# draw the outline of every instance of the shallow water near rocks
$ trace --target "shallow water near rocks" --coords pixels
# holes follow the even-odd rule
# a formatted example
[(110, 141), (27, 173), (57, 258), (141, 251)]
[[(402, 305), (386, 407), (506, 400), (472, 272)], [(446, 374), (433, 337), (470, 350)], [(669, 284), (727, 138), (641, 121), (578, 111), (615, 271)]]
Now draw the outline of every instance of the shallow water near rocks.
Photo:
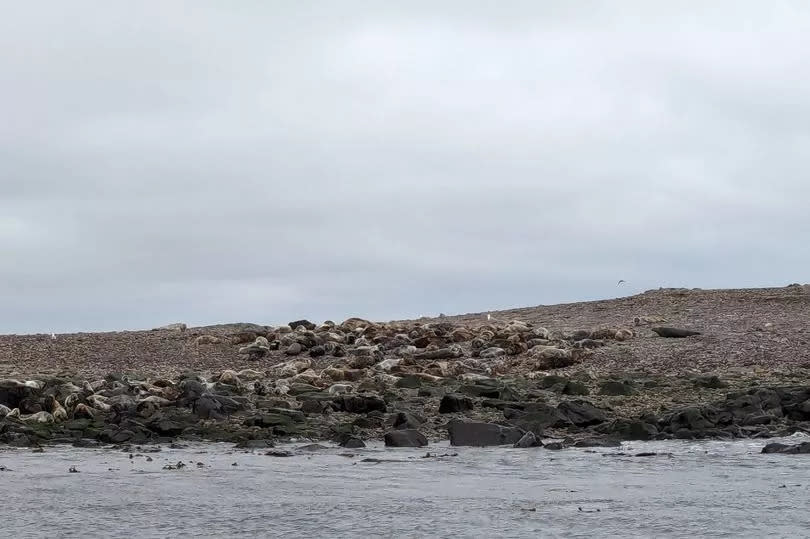
[[(0, 450), (0, 485), (2, 530), (5, 537), (353, 537), (754, 537), (796, 537), (810, 534), (810, 455), (762, 455), (765, 440), (728, 442), (631, 442), (621, 448), (573, 449), (451, 448), (443, 444), (420, 450), (373, 447), (362, 450), (330, 449), (296, 453), (295, 446), (283, 447), (294, 455), (282, 458), (237, 450), (227, 444), (206, 444), (133, 455), (114, 449), (78, 449), (70, 447), (47, 447), (44, 453), (32, 453), (30, 449)], [(180, 469), (162, 469), (179, 461), (188, 465)], [(426, 453), (459, 455), (424, 458)], [(656, 456), (636, 457), (640, 452), (656, 452)], [(807, 438), (781, 440), (794, 444)], [(79, 473), (67, 472), (74, 465)]]

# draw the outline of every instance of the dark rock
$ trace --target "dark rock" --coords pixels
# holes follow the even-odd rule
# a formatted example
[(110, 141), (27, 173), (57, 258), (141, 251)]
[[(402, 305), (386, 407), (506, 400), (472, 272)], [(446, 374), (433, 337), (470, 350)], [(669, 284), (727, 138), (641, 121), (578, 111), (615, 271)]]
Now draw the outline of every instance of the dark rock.
[(393, 419), (393, 428), (398, 430), (409, 429), (417, 429), (424, 423), (424, 419), (420, 418), (409, 412), (397, 412)]
[(687, 407), (671, 414), (665, 417), (661, 420), (661, 424), (667, 425), (666, 430), (673, 433), (679, 430), (684, 430), (693, 431), (699, 433), (716, 426), (718, 415), (717, 411), (710, 407)]
[(17, 380), (0, 380), (0, 403), (12, 409), (20, 407), (20, 402), (31, 397), (35, 394), (36, 390), (18, 381)]
[(683, 338), (697, 335), (701, 335), (701, 333), (696, 331), (690, 330), (666, 327), (654, 327), (650, 329), (661, 337), (668, 338)]
[(307, 414), (321, 414), (325, 412), (328, 405), (322, 401), (314, 399), (301, 400), (301, 412)]
[(608, 420), (605, 411), (588, 402), (579, 400), (573, 401), (563, 401), (558, 406), (558, 410), (572, 423), (577, 426), (585, 427), (599, 424)]
[(296, 329), (300, 326), (304, 326), (308, 330), (312, 330), (316, 329), (316, 325), (313, 323), (305, 319), (301, 319), (303, 320), (298, 320), (287, 323), (292, 329)]
[(486, 408), (493, 408), (504, 411), (507, 408), (513, 408), (519, 410), (523, 410), (527, 404), (522, 402), (510, 401), (505, 401), (498, 399), (486, 399), (481, 402), (481, 407)]
[(243, 424), (250, 427), (271, 428), (277, 426), (287, 426), (292, 424), (293, 422), (292, 418), (285, 414), (275, 413), (264, 413), (245, 419)]
[(550, 443), (544, 444), (543, 448), (550, 450), (562, 450), (564, 446), (562, 442), (552, 442)]
[(402, 388), (417, 389), (422, 386), (422, 379), (417, 376), (411, 375), (406, 375), (399, 379), (396, 383), (396, 387)]
[(320, 389), (316, 387), (309, 384), (301, 383), (294, 383), (290, 385), (288, 393), (289, 395), (294, 396), (310, 393), (320, 393)]
[(697, 438), (696, 433), (687, 428), (681, 428), (673, 431), (673, 437), (676, 439), (693, 439)]
[(762, 453), (798, 454), (810, 454), (810, 442), (803, 442), (794, 446), (778, 443), (772, 443), (768, 444), (762, 449)]
[(360, 438), (354, 437), (347, 437), (340, 445), (342, 447), (350, 449), (364, 448), (367, 445)]
[(314, 358), (316, 357), (320, 357), (326, 355), (326, 350), (325, 346), (321, 345), (317, 345), (312, 347), (309, 349), (309, 355)]
[(761, 425), (769, 424), (773, 422), (774, 417), (770, 415), (760, 414), (752, 414), (742, 419), (740, 423), (744, 426)]
[(182, 380), (179, 384), (179, 388), (181, 392), (181, 399), (190, 402), (206, 393), (207, 389), (205, 385), (198, 380), (191, 378)]
[(266, 456), (279, 457), (283, 458), (286, 457), (292, 457), (293, 455), (290, 451), (282, 450), (272, 450), (265, 453)]
[(439, 407), (439, 413), (443, 414), (448, 413), (464, 412), (473, 409), (474, 405), (472, 399), (463, 395), (457, 394), (447, 394), (442, 397)]
[(543, 444), (536, 437), (533, 432), (526, 432), (514, 445), (515, 448), (526, 448), (542, 446)]
[(458, 446), (474, 446), (481, 447), (485, 446), (512, 445), (519, 441), (523, 435), (523, 431), (513, 427), (507, 427), (491, 423), (467, 422), (453, 420), (448, 425), (451, 445)]
[(722, 380), (716, 375), (711, 375), (709, 376), (703, 376), (696, 378), (693, 382), (696, 387), (700, 387), (712, 389), (719, 389), (728, 387), (728, 383), (727, 383)]
[(764, 454), (773, 453), (782, 453), (786, 450), (792, 446), (781, 443), (774, 442), (766, 445), (760, 452)]
[(544, 389), (551, 389), (555, 387), (563, 387), (567, 384), (569, 380), (564, 377), (556, 375), (547, 375), (539, 380), (539, 386)]
[(580, 382), (574, 381), (568, 381), (562, 389), (561, 393), (564, 395), (577, 396), (586, 396), (590, 393), (586, 385)]
[(504, 409), (504, 417), (508, 420), (510, 424), (526, 431), (534, 432), (536, 436), (541, 436), (546, 428), (563, 428), (572, 426), (570, 420), (558, 409), (543, 403), (526, 403), (523, 409), (507, 408)]
[(782, 400), (780, 394), (773, 390), (762, 388), (756, 388), (742, 394), (730, 394), (726, 401), (717, 405), (722, 410), (731, 414), (729, 422), (733, 419), (740, 420), (752, 414), (760, 414), (771, 415), (777, 418), (783, 417)]
[(625, 396), (634, 395), (636, 391), (632, 384), (627, 381), (620, 381), (610, 380), (601, 384), (600, 389), (600, 394), (608, 396)]
[(654, 425), (641, 420), (618, 419), (608, 423), (597, 426), (595, 431), (623, 440), (649, 440), (655, 438), (659, 433), (658, 428)]
[(372, 395), (345, 395), (334, 401), (339, 403), (340, 409), (348, 413), (365, 414), (374, 411), (386, 412), (387, 406), (385, 402), (381, 397)]
[(395, 430), (386, 433), (384, 437), (385, 445), (389, 447), (422, 447), (428, 444), (427, 438), (421, 433), (414, 429), (407, 429), (405, 430)]
[(192, 405), (192, 411), (201, 419), (216, 419), (220, 420), (225, 418), (221, 403), (209, 395), (204, 395), (194, 401)]
[(810, 420), (810, 399), (803, 402), (794, 404), (790, 404), (784, 407), (784, 411), (788, 418), (797, 421), (805, 421)]
[[(477, 380), (474, 384), (462, 386), (459, 390), (463, 393), (475, 397), (494, 398), (496, 399), (501, 398), (501, 391), (504, 387), (504, 384), (498, 380), (494, 379)], [(510, 399), (502, 399), (506, 401)]]
[[(370, 415), (362, 415), (355, 419), (352, 424), (357, 427), (363, 429), (378, 429), (383, 427), (384, 421), (382, 416), (376, 415), (368, 414)], [(376, 414), (380, 412), (374, 412)]]

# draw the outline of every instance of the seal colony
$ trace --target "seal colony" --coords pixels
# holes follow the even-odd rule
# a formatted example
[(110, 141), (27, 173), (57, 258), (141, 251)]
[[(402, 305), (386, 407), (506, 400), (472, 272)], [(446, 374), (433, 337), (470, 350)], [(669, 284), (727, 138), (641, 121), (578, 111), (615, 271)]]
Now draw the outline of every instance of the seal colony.
[(450, 439), (453, 445), (510, 445), (558, 449), (571, 445), (609, 445), (628, 439), (769, 437), (810, 430), (810, 386), (804, 385), (810, 362), (803, 328), (810, 296), (806, 287), (794, 285), (786, 288), (733, 291), (666, 289), (615, 300), (500, 312), (381, 323), (353, 317), (340, 323), (298, 320), (276, 327), (242, 324), (195, 328), (176, 323), (153, 331), (98, 334), (14, 336), (0, 337), (0, 361), (6, 376), (0, 380), (0, 443), (33, 447), (44, 443), (105, 444), (167, 443), (178, 439), (228, 441), (254, 448), (271, 447), (275, 441), (294, 439), (331, 440), (347, 447), (360, 447), (368, 440), (383, 440), (388, 446), (424, 446), (430, 441)]

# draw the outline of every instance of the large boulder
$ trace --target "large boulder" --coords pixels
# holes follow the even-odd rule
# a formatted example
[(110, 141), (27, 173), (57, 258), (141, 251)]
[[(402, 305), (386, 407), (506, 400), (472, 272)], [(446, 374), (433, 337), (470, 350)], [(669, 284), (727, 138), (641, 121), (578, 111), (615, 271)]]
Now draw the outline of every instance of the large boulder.
[(404, 411), (400, 411), (395, 414), (393, 418), (392, 425), (394, 429), (401, 430), (417, 429), (424, 423), (424, 419), (412, 413)]
[(22, 400), (30, 398), (34, 396), (37, 390), (36, 388), (14, 379), (5, 379), (0, 381), (0, 404), (4, 405), (12, 409), (18, 408)]
[(659, 433), (658, 428), (651, 423), (642, 420), (618, 419), (611, 422), (600, 425), (595, 428), (597, 432), (608, 435), (614, 438), (624, 440), (650, 440), (655, 438)]
[(569, 427), (573, 425), (569, 418), (559, 409), (543, 403), (526, 403), (522, 409), (508, 407), (504, 409), (504, 417), (508, 420), (510, 424), (526, 431), (534, 432), (536, 436), (541, 436), (546, 428), (562, 428)]
[(517, 428), (513, 427), (508, 427), (490, 423), (474, 422), (466, 422), (455, 420), (448, 424), (451, 445), (458, 446), (475, 446), (479, 447), (505, 445), (512, 445), (518, 442), (522, 437), (524, 432)]
[(673, 413), (661, 419), (661, 424), (666, 426), (666, 430), (670, 432), (675, 433), (681, 430), (687, 430), (700, 435), (703, 431), (714, 428), (717, 424), (717, 412), (710, 407), (687, 407)]
[(439, 407), (439, 413), (443, 414), (448, 413), (453, 413), (464, 412), (473, 409), (473, 400), (466, 396), (458, 394), (446, 394), (441, 399)]
[(387, 408), (385, 401), (381, 397), (373, 395), (345, 395), (334, 401), (338, 403), (341, 410), (349, 413), (362, 414), (368, 413), (374, 411), (378, 411), (385, 412)]
[(389, 447), (422, 447), (428, 444), (427, 438), (421, 433), (414, 429), (407, 429), (403, 430), (396, 430), (385, 433), (384, 439), (385, 445)]
[(542, 446), (543, 445), (532, 432), (526, 432), (514, 445), (515, 448), (526, 448)]
[(803, 442), (796, 445), (790, 445), (779, 443), (769, 443), (762, 449), (761, 453), (799, 454), (810, 454), (810, 442)]
[(572, 423), (577, 426), (585, 427), (599, 424), (609, 420), (605, 411), (586, 401), (579, 400), (561, 402), (558, 406), (558, 410)]

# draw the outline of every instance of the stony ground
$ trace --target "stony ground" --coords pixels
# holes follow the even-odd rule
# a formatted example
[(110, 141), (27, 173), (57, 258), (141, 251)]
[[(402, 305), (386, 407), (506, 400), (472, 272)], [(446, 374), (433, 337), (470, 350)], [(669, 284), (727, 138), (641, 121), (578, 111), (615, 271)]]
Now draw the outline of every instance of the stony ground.
[[(67, 437), (90, 435), (104, 441), (146, 440), (180, 431), (221, 439), (252, 439), (305, 431), (317, 439), (346, 430), (365, 439), (379, 437), (389, 429), (413, 426), (434, 439), (444, 437), (449, 419), (506, 423), (554, 436), (556, 422), (564, 426), (559, 434), (628, 436), (626, 429), (652, 424), (660, 436), (744, 436), (810, 428), (810, 388), (750, 394), (763, 388), (809, 386), (810, 362), (807, 328), (810, 312), (810, 286), (792, 285), (784, 288), (733, 290), (662, 289), (619, 299), (374, 324), (357, 318), (334, 324), (292, 324), (276, 328), (252, 324), (87, 334), (0, 336), (0, 387), (11, 427), (43, 421)], [(660, 326), (694, 330), (701, 334), (680, 339), (662, 338), (651, 329)], [(208, 431), (213, 415), (230, 415), (229, 407), (238, 410), (226, 431)], [(459, 411), (440, 412), (439, 407), (447, 395), (458, 396)], [(83, 416), (97, 416), (94, 424), (76, 423), (78, 405)], [(671, 411), (711, 404), (699, 411), (673, 416)], [(544, 425), (534, 430), (531, 422), (540, 418)], [(43, 380), (33, 387), (22, 380)], [(257, 345), (260, 353), (245, 353)]]
[[(526, 308), (498, 312), (469, 314), (438, 319), (421, 319), (418, 323), (447, 322), (472, 327), (487, 325), (487, 313), (496, 321), (524, 321), (556, 331), (588, 330), (602, 326), (629, 327), (637, 331), (637, 336), (619, 345), (597, 350), (575, 369), (599, 375), (629, 372), (670, 375), (710, 372), (735, 375), (805, 376), (810, 369), (810, 287), (792, 286), (783, 288), (728, 290), (663, 289), (619, 299)], [(187, 329), (183, 332), (163, 330), (58, 335), (54, 341), (49, 335), (0, 335), (0, 377), (69, 371), (84, 376), (98, 376), (113, 372), (135, 372), (153, 375), (170, 376), (186, 371), (205, 372), (226, 369), (265, 369), (287, 358), (281, 350), (255, 362), (239, 355), (233, 336), (243, 330), (256, 330), (250, 323)], [(659, 338), (648, 328), (657, 324), (699, 330), (702, 335), (683, 340)], [(218, 342), (198, 340), (203, 335), (214, 336)]]

